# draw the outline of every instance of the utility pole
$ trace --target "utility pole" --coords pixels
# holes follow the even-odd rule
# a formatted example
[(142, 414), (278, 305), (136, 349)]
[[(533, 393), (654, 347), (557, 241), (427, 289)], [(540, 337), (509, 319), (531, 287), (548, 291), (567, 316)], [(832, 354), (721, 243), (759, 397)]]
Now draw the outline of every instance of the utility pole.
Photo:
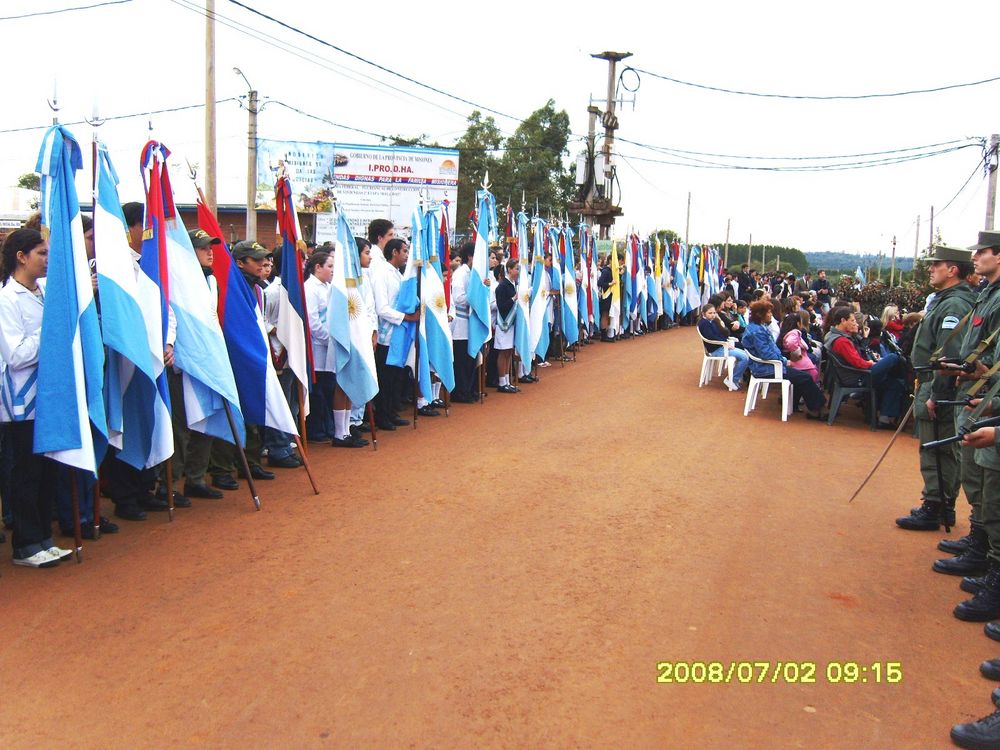
[(257, 240), (256, 192), (257, 128), (258, 100), (258, 93), (252, 86), (239, 68), (233, 68), (234, 72), (241, 76), (249, 89), (248, 96), (248, 150), (247, 173), (247, 189), (246, 240)]
[(747, 262), (748, 266), (752, 266), (752, 233), (750, 233), (749, 238), (748, 247)]
[(995, 225), (994, 220), (996, 203), (997, 183), (998, 157), (998, 150), (1000, 150), (1000, 135), (994, 134), (991, 136), (990, 147), (985, 161), (988, 172), (988, 185), (985, 230), (992, 231)]
[(615, 169), (612, 156), (613, 152), (614, 132), (619, 126), (617, 117), (615, 113), (616, 99), (615, 91), (617, 82), (616, 68), (618, 62), (632, 56), (630, 52), (606, 51), (590, 55), (596, 59), (606, 60), (609, 66), (608, 71), (606, 109), (602, 117), (604, 128), (604, 141), (602, 149), (603, 161), (603, 175), (594, 175), (595, 187), (599, 176), (603, 181), (603, 195), (585, 200), (583, 207), (571, 204), (570, 209), (591, 217), (600, 227), (600, 238), (609, 239), (611, 235), (611, 227), (616, 217), (622, 215), (622, 209), (612, 203)]
[(915, 243), (914, 254), (914, 264), (913, 271), (916, 271), (916, 265), (918, 256), (919, 248), (919, 238), (921, 218), (918, 214), (916, 225)]
[(205, 93), (205, 171), (205, 198), (210, 212), (215, 214), (217, 209), (216, 130), (216, 91), (215, 68), (215, 0), (206, 0)]
[(685, 232), (685, 244), (689, 246), (689, 236), (690, 216), (691, 194), (689, 191), (687, 201), (686, 225)]
[(890, 281), (889, 285), (890, 287), (894, 286), (895, 269), (896, 247), (896, 237), (894, 234), (892, 241), (892, 251), (890, 273)]
[(934, 208), (935, 207), (931, 206), (930, 211), (930, 220), (929, 243), (929, 249), (934, 247)]
[(727, 227), (725, 244), (724, 255), (724, 260), (723, 264), (724, 268), (724, 273), (728, 271), (728, 249), (730, 233), (730, 219), (727, 219)]

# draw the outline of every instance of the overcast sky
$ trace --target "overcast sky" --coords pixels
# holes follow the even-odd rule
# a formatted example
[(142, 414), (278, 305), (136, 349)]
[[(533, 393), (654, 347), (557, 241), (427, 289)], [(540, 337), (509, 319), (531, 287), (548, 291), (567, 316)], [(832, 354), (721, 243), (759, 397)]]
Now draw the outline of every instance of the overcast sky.
[[(551, 99), (570, 114), (573, 133), (586, 134), (588, 99), (605, 97), (607, 65), (589, 55), (607, 49), (632, 52), (629, 65), (681, 80), (743, 91), (821, 96), (880, 93), (943, 86), (1000, 76), (995, 2), (846, 2), (821, 4), (796, 2), (598, 3), (332, 3), (247, 0), (246, 5), (442, 91), (521, 118)], [(659, 163), (691, 160), (620, 142), (618, 168), (624, 212), (616, 230), (668, 228), (684, 233), (688, 191), (691, 195), (690, 241), (722, 242), (730, 218), (731, 241), (793, 246), (805, 251), (889, 252), (895, 234), (901, 255), (913, 255), (919, 214), (921, 245), (927, 245), (931, 205), (941, 214), (936, 222), (946, 243), (970, 245), (984, 225), (987, 184), (981, 168), (952, 202), (983, 157), (978, 145), (927, 159), (876, 168), (814, 173), (698, 168)], [(67, 124), (90, 116), (96, 101), (103, 117), (204, 102), (204, 0), (133, 0), (127, 4), (0, 22), (0, 65), (4, 71), (0, 131), (46, 124), (52, 118), (47, 103), (56, 80), (61, 118)], [(774, 157), (844, 155), (902, 149), (1000, 133), (1000, 82), (910, 97), (823, 101), (757, 98), (700, 90), (640, 74), (636, 102), (619, 113), (621, 137), (652, 146), (716, 154)], [(239, 97), (248, 87), (231, 69), (239, 67), (262, 96), (342, 125), (382, 134), (422, 134), (448, 144), (461, 134), (472, 107), (376, 70), (225, 1), (218, 0), (217, 98)], [(246, 111), (230, 101), (218, 109), (219, 203), (241, 203), (245, 197)], [(310, 119), (271, 102), (260, 112), (259, 136), (278, 139), (376, 143), (373, 137)], [(100, 128), (123, 182), (122, 200), (142, 199), (137, 159), (149, 135), (146, 117), (110, 122)], [(179, 157), (204, 162), (203, 112), (192, 110), (153, 116), (154, 135)], [(42, 130), (0, 134), (0, 187), (35, 166)], [(101, 0), (4, 0), (1, 17), (93, 4)], [(191, 182), (179, 167), (172, 178), (179, 202), (194, 202)], [(789, 165), (797, 162), (751, 161), (698, 156), (707, 163)], [(92, 139), (89, 125), (69, 127), (85, 146)], [(518, 122), (497, 115), (499, 127), (510, 134)], [(80, 184), (89, 184), (90, 157)], [(569, 145), (573, 157), (582, 145), (577, 139)]]

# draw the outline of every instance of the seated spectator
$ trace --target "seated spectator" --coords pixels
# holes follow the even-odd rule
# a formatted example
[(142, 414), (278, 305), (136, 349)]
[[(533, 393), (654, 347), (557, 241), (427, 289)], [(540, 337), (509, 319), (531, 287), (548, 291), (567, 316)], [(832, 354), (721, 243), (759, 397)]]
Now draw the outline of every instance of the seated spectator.
[(780, 322), (783, 317), (782, 303), (777, 300), (770, 300), (772, 315), (771, 320), (768, 326), (773, 338), (776, 343), (779, 341), (780, 328)]
[(881, 329), (892, 336), (894, 340), (898, 342), (899, 335), (902, 333), (903, 327), (899, 308), (895, 305), (887, 305), (884, 309), (881, 316)]
[(849, 307), (838, 307), (831, 311), (829, 318), (831, 327), (824, 342), (825, 347), (834, 354), (847, 366), (871, 371), (873, 385), (876, 391), (879, 414), (879, 426), (886, 429), (895, 428), (895, 422), (900, 415), (905, 385), (903, 381), (903, 360), (898, 354), (890, 353), (876, 361), (864, 357), (858, 348), (858, 321)]
[[(732, 378), (727, 377), (724, 383), (730, 391), (739, 390), (741, 381), (750, 361), (745, 352), (735, 346), (736, 342), (731, 339), (718, 317), (716, 308), (710, 303), (702, 307), (702, 316), (698, 323), (698, 330), (702, 337), (707, 340), (704, 344), (706, 353), (710, 356), (724, 356), (732, 359)], [(708, 341), (723, 342), (722, 346)]]
[[(788, 366), (788, 362), (782, 355), (770, 332), (769, 327), (773, 316), (770, 301), (760, 300), (750, 305), (750, 322), (742, 340), (745, 349), (748, 353), (761, 360), (775, 360), (783, 363), (783, 377), (793, 385), (793, 400), (796, 404), (800, 398), (805, 401), (808, 419), (823, 419), (821, 412), (825, 399), (823, 392), (808, 373)], [(750, 365), (751, 372), (756, 376), (765, 378), (773, 376), (773, 366), (752, 361)]]
[(741, 299), (736, 302), (736, 314), (741, 327), (741, 333), (739, 338), (742, 339), (742, 333), (744, 333), (749, 322), (749, 309), (748, 304), (745, 300)]
[(801, 311), (797, 313), (790, 313), (785, 316), (782, 322), (778, 340), (781, 351), (788, 361), (788, 366), (808, 373), (818, 385), (821, 381), (817, 362), (808, 345), (805, 338), (809, 320), (808, 315)]
[(903, 327), (898, 342), (901, 354), (909, 359), (911, 355), (914, 338), (919, 324), (923, 318), (923, 312), (911, 312), (903, 316), (901, 322)]

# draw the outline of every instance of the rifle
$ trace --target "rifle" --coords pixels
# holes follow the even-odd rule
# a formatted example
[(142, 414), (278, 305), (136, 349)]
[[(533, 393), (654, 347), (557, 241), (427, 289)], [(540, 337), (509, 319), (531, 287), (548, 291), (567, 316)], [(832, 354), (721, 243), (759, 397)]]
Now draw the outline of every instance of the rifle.
[(963, 425), (959, 428), (954, 436), (922, 444), (920, 449), (936, 449), (943, 446), (960, 441), (968, 434), (982, 428), (1000, 426), (1000, 415), (983, 419), (972, 420)]
[(927, 365), (913, 366), (914, 372), (929, 372), (938, 370), (942, 370), (951, 373), (971, 373), (976, 370), (975, 361), (968, 361), (964, 358), (956, 357), (941, 357), (939, 358), (932, 358)]

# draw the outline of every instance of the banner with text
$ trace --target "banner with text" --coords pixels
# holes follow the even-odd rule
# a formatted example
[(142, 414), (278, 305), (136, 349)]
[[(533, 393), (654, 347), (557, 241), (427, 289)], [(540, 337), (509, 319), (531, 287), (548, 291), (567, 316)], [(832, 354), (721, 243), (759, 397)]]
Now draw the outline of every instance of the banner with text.
[(292, 182), (297, 211), (326, 213), (331, 211), (331, 198), (334, 194), (348, 215), (356, 235), (365, 236), (369, 222), (377, 218), (386, 218), (394, 223), (399, 234), (408, 238), (410, 220), (421, 191), (432, 206), (446, 200), (449, 204), (449, 225), (455, 228), (459, 158), (459, 151), (435, 148), (285, 141), (257, 139), (257, 208), (274, 208), (274, 180), (279, 161), (284, 162)]

